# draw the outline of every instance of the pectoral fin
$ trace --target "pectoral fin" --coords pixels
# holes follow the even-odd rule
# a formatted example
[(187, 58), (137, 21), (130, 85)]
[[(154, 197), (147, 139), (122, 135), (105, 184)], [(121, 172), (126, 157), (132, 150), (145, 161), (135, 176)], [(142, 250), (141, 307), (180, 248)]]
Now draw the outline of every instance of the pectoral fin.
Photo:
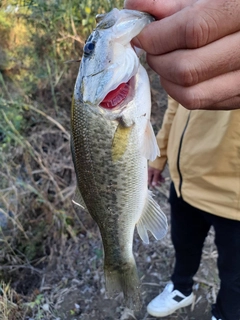
[(149, 230), (156, 239), (158, 240), (162, 238), (166, 235), (168, 226), (167, 219), (165, 215), (162, 211), (159, 205), (153, 200), (151, 191), (149, 191), (144, 210), (142, 215), (140, 219), (137, 224), (137, 228), (139, 235), (144, 243), (149, 243), (149, 239), (147, 230)]
[(151, 124), (149, 120), (147, 120), (146, 128), (144, 134), (143, 138), (143, 142), (142, 146), (143, 156), (152, 161), (156, 159), (157, 156), (160, 156), (160, 152), (154, 132)]
[(75, 194), (73, 199), (72, 200), (73, 203), (79, 206), (83, 209), (87, 211), (87, 208), (84, 201), (82, 196), (78, 188), (76, 188)]

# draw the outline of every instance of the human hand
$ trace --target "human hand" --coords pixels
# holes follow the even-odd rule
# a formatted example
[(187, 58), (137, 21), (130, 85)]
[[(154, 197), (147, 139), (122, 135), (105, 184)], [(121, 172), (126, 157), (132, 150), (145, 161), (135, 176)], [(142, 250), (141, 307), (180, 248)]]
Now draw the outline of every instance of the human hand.
[(155, 16), (156, 21), (146, 26), (138, 36), (133, 40), (133, 44), (147, 51), (147, 60), (151, 68), (155, 70), (160, 76), (162, 85), (168, 94), (188, 109), (235, 109), (240, 108), (240, 60), (239, 56), (240, 48), (240, 0), (160, 0), (156, 1), (146, 0), (125, 0), (125, 8), (138, 10), (147, 12)]
[(148, 169), (148, 186), (151, 187), (155, 187), (161, 183), (159, 182), (164, 182), (164, 179), (161, 174), (162, 171), (159, 170), (149, 166)]

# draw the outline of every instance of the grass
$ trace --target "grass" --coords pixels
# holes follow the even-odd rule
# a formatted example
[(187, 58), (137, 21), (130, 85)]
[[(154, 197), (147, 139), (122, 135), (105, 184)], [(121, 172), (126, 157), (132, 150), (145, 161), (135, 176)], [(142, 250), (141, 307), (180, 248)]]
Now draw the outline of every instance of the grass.
[(3, 320), (15, 320), (19, 319), (18, 316), (16, 317), (17, 313), (18, 315), (19, 308), (18, 304), (13, 301), (16, 300), (17, 294), (11, 288), (9, 284), (4, 284), (6, 283), (2, 282), (0, 284), (0, 294), (1, 292), (0, 301), (0, 319)]

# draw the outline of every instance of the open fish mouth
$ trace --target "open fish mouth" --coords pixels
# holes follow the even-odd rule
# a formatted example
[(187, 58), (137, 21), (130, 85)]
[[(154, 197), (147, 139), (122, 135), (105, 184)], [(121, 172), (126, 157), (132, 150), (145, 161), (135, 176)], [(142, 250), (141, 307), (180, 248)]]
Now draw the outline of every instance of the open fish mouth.
[(126, 83), (122, 83), (115, 89), (109, 92), (105, 97), (100, 104), (100, 106), (106, 109), (112, 109), (116, 107), (124, 101), (128, 95), (130, 90), (130, 80)]

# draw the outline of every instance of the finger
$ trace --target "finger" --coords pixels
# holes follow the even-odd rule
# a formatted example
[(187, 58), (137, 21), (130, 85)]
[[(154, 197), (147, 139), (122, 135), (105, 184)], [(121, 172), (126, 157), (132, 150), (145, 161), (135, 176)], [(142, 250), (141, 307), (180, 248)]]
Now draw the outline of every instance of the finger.
[(211, 109), (210, 108), (206, 108), (204, 109), (212, 110), (229, 110), (240, 109), (240, 95), (237, 96), (218, 103), (211, 105)]
[(159, 182), (160, 175), (160, 171), (156, 170), (155, 169), (152, 181), (152, 186), (154, 187), (155, 185), (156, 187)]
[(240, 108), (240, 90), (239, 86), (240, 80), (240, 70), (232, 72), (214, 78), (200, 83), (196, 85), (189, 87), (184, 87), (173, 83), (161, 77), (161, 83), (163, 87), (167, 92), (167, 93), (181, 104), (188, 109), (192, 110), (197, 109), (217, 109), (219, 108), (223, 110), (234, 109)]
[(195, 0), (167, 0), (169, 1), (163, 0), (157, 1), (135, 0), (125, 0), (124, 3), (124, 8), (128, 9), (137, 10), (145, 12), (147, 12), (152, 15), (158, 19), (169, 16), (173, 14), (178, 11), (182, 10), (185, 7), (192, 4), (193, 3), (197, 1)]
[(148, 186), (151, 186), (152, 185), (152, 181), (154, 173), (152, 172), (154, 172), (152, 168), (150, 166), (148, 169)]
[(239, 57), (240, 47), (240, 32), (235, 33), (230, 35), (198, 49), (186, 50), (177, 50), (170, 53), (158, 56), (152, 55), (148, 55), (148, 63), (151, 67), (153, 69), (165, 79), (177, 84), (184, 86), (191, 86), (201, 82), (228, 72), (235, 71), (240, 69), (240, 61)]
[(161, 182), (165, 182), (165, 178), (161, 175), (160, 174), (159, 181)]
[(170, 16), (167, 17), (159, 21), (156, 21), (146, 26), (137, 37), (138, 42), (145, 51), (151, 54), (163, 54), (178, 49), (189, 49), (201, 47), (225, 36), (232, 33), (237, 32), (240, 28), (239, 10), (237, 6), (232, 5), (232, 1), (228, 0), (214, 0), (210, 1), (204, 0), (198, 0), (190, 6), (188, 6)]

